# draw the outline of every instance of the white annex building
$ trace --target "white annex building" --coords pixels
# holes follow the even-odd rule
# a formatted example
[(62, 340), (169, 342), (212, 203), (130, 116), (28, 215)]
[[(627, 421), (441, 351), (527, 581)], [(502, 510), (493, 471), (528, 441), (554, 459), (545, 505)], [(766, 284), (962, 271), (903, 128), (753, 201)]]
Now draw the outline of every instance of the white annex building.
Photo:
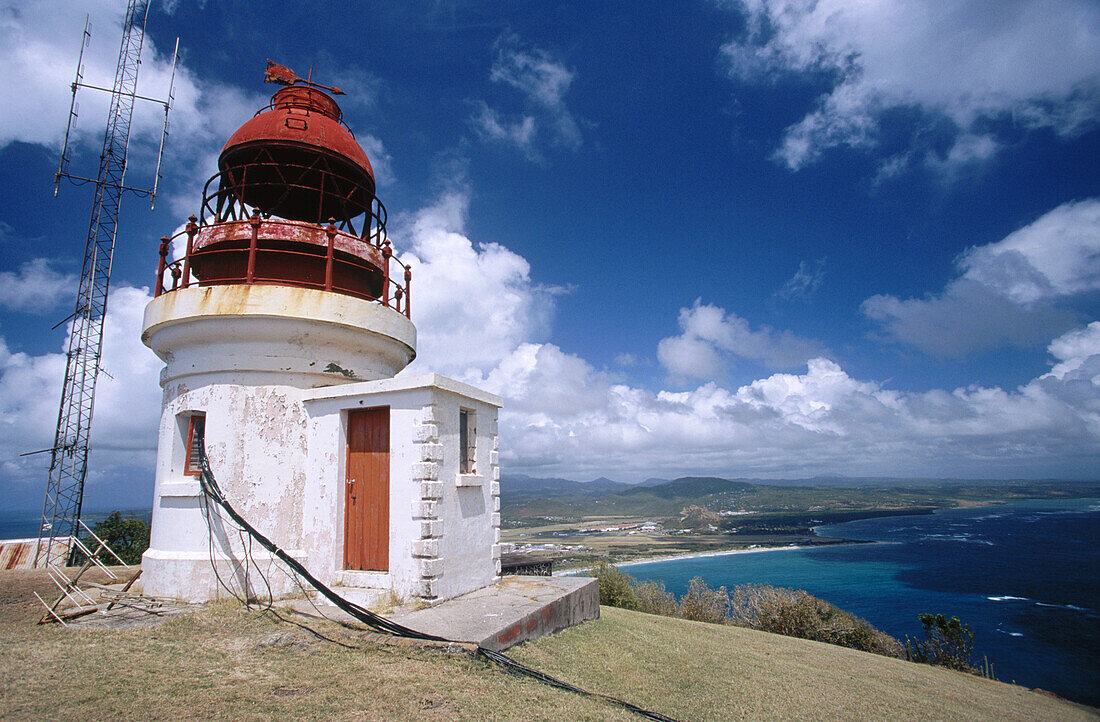
[[(198, 477), (198, 444), (203, 440), (211, 469), (226, 496), (249, 522), (341, 595), (365, 605), (389, 595), (435, 603), (493, 583), (500, 575), (497, 396), (435, 374), (395, 377), (416, 356), (416, 330), (410, 319), (411, 273), (392, 252), (369, 160), (341, 119), (341, 111), (330, 95), (272, 65), (267, 78), (284, 83), (270, 103), (235, 132), (221, 151), (218, 173), (207, 183), (199, 213), (175, 239), (162, 239), (155, 297), (145, 311), (143, 340), (165, 362), (151, 541), (141, 563), (145, 594), (200, 602), (232, 591), (258, 597), (296, 592), (296, 582), (261, 548), (224, 521), (203, 497)], [(182, 257), (168, 259), (174, 241)]]

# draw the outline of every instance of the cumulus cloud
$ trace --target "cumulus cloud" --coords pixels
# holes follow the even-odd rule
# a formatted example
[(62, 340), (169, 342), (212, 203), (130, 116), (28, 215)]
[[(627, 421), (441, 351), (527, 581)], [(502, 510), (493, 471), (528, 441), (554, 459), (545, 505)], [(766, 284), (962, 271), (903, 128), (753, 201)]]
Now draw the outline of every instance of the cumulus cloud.
[[(0, 67), (6, 68), (6, 111), (0, 119), (0, 148), (17, 141), (60, 149), (72, 96), (70, 88), (76, 68), (85, 11), (90, 17), (92, 38), (82, 57), (84, 83), (110, 88), (114, 78), (125, 5), (107, 0), (87, 0), (75, 8), (70, 4), (35, 0), (15, 2), (0, 2)], [(170, 116), (170, 135), (165, 154), (164, 176), (174, 178), (177, 184), (169, 190), (169, 202), (177, 212), (193, 212), (202, 183), (216, 170), (216, 152), (195, 153), (193, 148), (217, 148), (236, 127), (266, 103), (266, 96), (210, 81), (199, 82), (187, 65), (181, 64), (176, 69), (173, 106)], [(163, 128), (164, 110), (159, 104), (139, 100), (134, 107), (129, 150), (131, 157), (128, 182), (140, 187), (152, 186), (152, 168)], [(110, 94), (83, 88), (77, 94), (79, 116), (70, 138), (74, 161), (73, 172), (87, 157), (92, 169), (102, 141)], [(137, 92), (147, 97), (166, 98), (172, 65), (171, 48), (159, 48), (148, 34), (144, 40)]]
[(464, 233), (470, 193), (460, 189), (446, 192), (436, 202), (396, 225), (408, 226), (397, 233), (410, 247), (400, 258), (413, 268), (412, 306), (418, 330), (418, 357), (414, 369), (437, 370), (462, 377), (491, 368), (522, 342), (541, 339), (547, 334), (553, 311), (552, 296), (560, 290), (532, 282), (527, 260), (498, 243), (476, 244)]
[(691, 308), (681, 308), (679, 315), (680, 335), (666, 338), (659, 342), (657, 350), (658, 360), (675, 377), (715, 378), (722, 375), (735, 358), (749, 359), (774, 368), (788, 368), (804, 364), (808, 359), (825, 353), (824, 347), (816, 341), (799, 337), (788, 331), (777, 331), (766, 326), (753, 331), (747, 320), (714, 305), (702, 303), (698, 298)]
[(969, 250), (959, 261), (964, 277), (995, 289), (1014, 301), (1025, 303), (1080, 294), (1100, 290), (1100, 198), (1062, 204), (1032, 223), (1014, 232), (999, 242)]
[(74, 275), (62, 273), (54, 269), (50, 259), (38, 258), (23, 264), (17, 272), (4, 271), (0, 273), (0, 307), (16, 311), (35, 313), (48, 313), (66, 302), (72, 302), (76, 279)]
[(953, 128), (953, 142), (936, 149), (925, 149), (929, 161), (942, 167), (978, 162), (994, 154), (1002, 142), (995, 134), (981, 130), (994, 121), (1008, 121), (1024, 128), (1048, 127), (1067, 136), (1095, 126), (1100, 114), (1100, 7), (1090, 0), (1015, 1), (992, 4), (962, 0), (855, 2), (848, 0), (735, 0), (725, 3), (739, 9), (746, 19), (745, 33), (721, 47), (730, 77), (743, 82), (771, 82), (796, 75), (827, 83), (830, 88), (807, 115), (788, 128), (775, 157), (794, 171), (817, 159), (823, 151), (836, 146), (863, 148), (875, 145), (884, 113), (894, 110), (916, 111), (931, 122), (946, 120)]
[(1058, 360), (1047, 376), (1062, 381), (1077, 379), (1086, 380), (1095, 385), (1100, 385), (1100, 322), (1094, 321), (1086, 327), (1070, 331), (1051, 342), (1048, 348), (1050, 354)]
[(1022, 347), (1041, 345), (1076, 324), (1077, 314), (1059, 303), (1100, 289), (1100, 198), (1064, 204), (998, 242), (969, 249), (958, 260), (960, 275), (949, 283), (942, 292), (921, 298), (900, 299), (891, 295), (875, 295), (862, 302), (862, 312), (879, 325), (887, 338), (934, 355), (959, 358), (971, 353), (1008, 345)]
[(1097, 461), (1096, 443), (1100, 438), (1100, 323), (1075, 332), (1051, 345), (1052, 355), (1062, 359), (1055, 369), (1014, 390), (978, 386), (918, 393), (895, 391), (879, 383), (852, 378), (835, 361), (811, 358), (803, 374), (778, 373), (732, 390), (710, 382), (685, 392), (652, 391), (614, 383), (582, 359), (550, 344), (525, 344), (484, 379), (483, 384), (506, 397), (506, 407), (500, 419), (502, 462), (507, 470), (581, 477), (603, 474), (625, 479), (662, 474), (798, 476), (826, 473), (857, 475), (948, 476), (1085, 475)]
[[(420, 299), (414, 290), (414, 316), (421, 334), (421, 355), (409, 372), (435, 370), (454, 375), (505, 397), (500, 419), (502, 465), (507, 472), (587, 478), (602, 475), (628, 480), (656, 475), (695, 474), (785, 476), (824, 474), (924, 476), (1082, 476), (1100, 459), (1100, 322), (1069, 331), (1049, 344), (1052, 369), (1016, 389), (975, 386), (915, 393), (892, 389), (878, 381), (853, 378), (840, 364), (814, 353), (814, 342), (764, 328), (752, 328), (748, 321), (702, 301), (680, 311), (681, 335), (662, 341), (657, 355), (669, 370), (706, 381), (683, 392), (637, 387), (552, 343), (540, 342), (553, 310), (553, 293), (536, 285), (523, 258), (502, 247), (476, 245), (463, 230), (469, 194), (453, 191), (409, 219), (417, 263), (424, 267), (413, 278), (440, 291), (436, 298)], [(803, 369), (766, 376), (734, 389), (713, 381), (734, 356)], [(512, 320), (499, 324), (493, 312)]]
[(536, 149), (537, 138), (545, 135), (551, 143), (575, 150), (581, 146), (583, 139), (578, 123), (564, 101), (574, 77), (574, 72), (543, 49), (523, 46), (519, 36), (508, 31), (497, 40), (494, 47), (496, 54), (489, 76), (493, 82), (505, 84), (520, 92), (525, 104), (525, 112), (508, 116), (482, 102), (476, 103), (476, 112), (470, 121), (482, 139), (506, 143), (520, 148), (532, 159), (537, 160), (540, 156)]
[[(100, 483), (117, 482), (118, 470), (138, 468), (146, 474), (144, 478), (126, 479), (124, 488), (145, 487), (151, 492), (152, 473), (161, 400), (159, 373), (162, 363), (139, 341), (144, 308), (152, 298), (147, 289), (120, 286), (110, 293), (104, 326), (102, 372), (97, 381), (95, 411), (91, 433), (92, 459), (90, 463), (89, 494), (102, 493), (93, 487)], [(19, 457), (21, 453), (52, 447), (65, 367), (65, 356), (60, 351), (36, 356), (10, 350), (4, 339), (0, 338), (0, 468), (6, 481), (15, 482), (17, 492), (27, 492), (32, 496), (44, 492), (50, 454)]]
[[(420, 354), (409, 373), (436, 370), (475, 383), (506, 398), (500, 421), (502, 465), (508, 471), (585, 478), (602, 474), (625, 480), (683, 474), (802, 476), (813, 474), (963, 476), (1081, 476), (1092, 472), (1100, 457), (1100, 321), (1068, 331), (1050, 343), (1051, 369), (1015, 389), (976, 386), (916, 393), (892, 389), (878, 381), (854, 378), (836, 361), (806, 354), (812, 343), (759, 327), (754, 331), (744, 319), (701, 301), (680, 311), (682, 334), (723, 359), (733, 355), (800, 365), (796, 372), (775, 373), (733, 389), (711, 380), (686, 390), (672, 391), (635, 386), (546, 341), (555, 292), (533, 281), (526, 260), (501, 245), (474, 243), (465, 230), (469, 194), (453, 190), (404, 220), (413, 248), (402, 258), (414, 264), (413, 310), (420, 333)], [(93, 435), (93, 490), (125, 472), (149, 488), (161, 398), (157, 379), (161, 362), (140, 343), (141, 314), (150, 297), (148, 290), (120, 286), (111, 293), (104, 343), (106, 375), (100, 378)], [(34, 356), (12, 351), (0, 338), (0, 472), (38, 495), (45, 476), (46, 455), (19, 458), (17, 453), (51, 446), (64, 358), (60, 352)]]

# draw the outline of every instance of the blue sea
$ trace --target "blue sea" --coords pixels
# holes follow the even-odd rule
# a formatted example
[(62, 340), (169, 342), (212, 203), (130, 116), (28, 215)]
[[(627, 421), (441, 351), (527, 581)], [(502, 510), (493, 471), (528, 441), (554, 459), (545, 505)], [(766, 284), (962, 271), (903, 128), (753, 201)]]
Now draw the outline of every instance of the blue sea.
[(900, 640), (921, 635), (918, 613), (930, 612), (956, 616), (976, 630), (974, 662), (989, 658), (996, 679), (1042, 689), (1078, 702), (1100, 706), (1100, 499), (1014, 502), (977, 508), (940, 510), (930, 515), (881, 517), (819, 528), (820, 535), (875, 543), (722, 555), (626, 565), (625, 570), (637, 579), (663, 581), (669, 591), (681, 596), (694, 576), (702, 577), (711, 587), (758, 583), (803, 589), (861, 617)]
[[(29, 539), (38, 537), (41, 518), (41, 512), (15, 511), (0, 510), (0, 540), (13, 539)], [(95, 524), (106, 519), (113, 512), (101, 510), (83, 511), (81, 520), (90, 528), (94, 528)], [(134, 517), (150, 523), (152, 514), (151, 507), (142, 509), (120, 510), (124, 518)]]

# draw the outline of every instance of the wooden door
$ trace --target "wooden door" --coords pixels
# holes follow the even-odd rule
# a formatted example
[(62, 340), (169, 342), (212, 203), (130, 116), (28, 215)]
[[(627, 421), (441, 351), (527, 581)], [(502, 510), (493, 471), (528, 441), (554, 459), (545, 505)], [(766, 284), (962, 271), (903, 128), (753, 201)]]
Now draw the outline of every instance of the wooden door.
[(344, 569), (388, 571), (389, 509), (389, 406), (369, 409), (350, 411), (348, 415), (346, 472), (345, 477), (345, 524)]

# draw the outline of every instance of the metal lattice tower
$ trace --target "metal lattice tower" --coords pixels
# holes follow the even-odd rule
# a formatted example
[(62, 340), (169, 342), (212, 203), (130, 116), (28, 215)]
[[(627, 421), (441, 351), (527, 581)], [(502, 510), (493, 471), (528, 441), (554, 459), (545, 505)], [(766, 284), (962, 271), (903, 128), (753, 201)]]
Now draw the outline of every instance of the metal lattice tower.
[[(148, 0), (130, 0), (124, 21), (122, 38), (97, 176), (81, 275), (67, 351), (67, 363), (50, 466), (35, 566), (65, 563), (66, 546), (53, 544), (54, 538), (78, 535), (88, 457), (95, 389), (100, 367), (103, 329), (121, 198), (123, 191), (131, 124), (142, 48), (148, 11)], [(67, 159), (64, 150), (58, 176), (74, 177), (63, 172)], [(80, 61), (73, 87), (74, 96), (81, 79)], [(86, 26), (81, 55), (88, 35)]]

